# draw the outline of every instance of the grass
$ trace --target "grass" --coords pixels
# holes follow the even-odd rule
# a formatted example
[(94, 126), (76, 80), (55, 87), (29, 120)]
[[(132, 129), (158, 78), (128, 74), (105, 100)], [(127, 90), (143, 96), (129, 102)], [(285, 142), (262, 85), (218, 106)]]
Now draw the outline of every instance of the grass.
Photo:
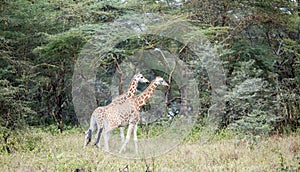
[[(186, 142), (181, 144), (173, 150), (163, 155), (146, 159), (124, 159), (105, 153), (93, 146), (89, 146), (85, 149), (81, 149), (84, 141), (84, 136), (81, 130), (74, 130), (68, 131), (62, 134), (53, 134), (39, 130), (35, 130), (22, 133), (23, 137), (16, 139), (14, 144), (23, 145), (18, 148), (21, 150), (15, 150), (11, 153), (0, 152), (0, 171), (73, 171), (78, 168), (87, 171), (117, 171), (128, 165), (130, 171), (146, 171), (146, 164), (152, 172), (171, 171), (262, 171), (300, 171), (300, 133), (295, 133), (288, 136), (273, 136), (262, 139), (255, 144), (245, 141), (238, 140), (231, 136), (223, 138), (218, 137), (203, 145), (201, 145), (196, 142)], [(28, 143), (31, 149), (24, 149)], [(32, 143), (31, 138), (35, 139), (37, 143)]]

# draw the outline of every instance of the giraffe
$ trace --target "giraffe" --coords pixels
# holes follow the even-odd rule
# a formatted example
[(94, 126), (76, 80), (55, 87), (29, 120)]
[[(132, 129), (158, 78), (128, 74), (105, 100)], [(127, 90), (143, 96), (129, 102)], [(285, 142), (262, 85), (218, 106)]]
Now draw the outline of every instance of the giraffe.
[[(110, 105), (123, 103), (125, 100), (133, 97), (136, 91), (138, 84), (138, 82), (145, 83), (149, 83), (149, 81), (141, 74), (139, 73), (134, 75), (126, 92), (123, 94), (112, 100), (111, 104), (110, 104), (106, 106), (97, 107), (94, 111), (91, 116), (90, 125), (89, 129), (85, 132), (85, 138), (84, 147), (86, 147), (91, 140), (92, 134), (92, 133), (94, 130), (95, 125), (97, 125), (97, 129), (96, 140), (94, 144), (95, 145), (99, 147), (100, 141), (100, 134), (98, 134), (102, 131), (103, 125), (103, 123), (99, 123), (98, 121), (102, 121), (104, 120), (100, 120), (104, 117), (103, 114), (104, 110), (110, 106)], [(120, 127), (120, 133), (122, 141), (123, 143), (124, 139), (124, 128), (122, 127)]]
[[(134, 137), (135, 150), (137, 154), (138, 152), (137, 137), (137, 123), (139, 122), (140, 118), (140, 108), (148, 102), (150, 98), (153, 94), (155, 90), (158, 85), (169, 86), (160, 76), (157, 76), (151, 83), (141, 94), (128, 99), (125, 102), (121, 103), (123, 104), (113, 105), (105, 109), (103, 121), (104, 127), (103, 135), (104, 137), (104, 148), (107, 152), (109, 150), (108, 143), (109, 136), (111, 131), (118, 127), (123, 127), (128, 125), (128, 129), (126, 137), (126, 139), (123, 143), (119, 153), (123, 153), (121, 152), (124, 151), (127, 144), (129, 142), (132, 131), (133, 129)], [(102, 129), (99, 134), (101, 135)]]

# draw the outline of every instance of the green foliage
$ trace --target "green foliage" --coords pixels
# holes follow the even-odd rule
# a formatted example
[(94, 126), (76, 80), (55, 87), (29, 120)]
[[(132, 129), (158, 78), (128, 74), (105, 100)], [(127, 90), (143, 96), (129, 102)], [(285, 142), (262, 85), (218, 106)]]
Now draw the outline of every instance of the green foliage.
[(71, 29), (69, 28), (75, 27), (79, 24), (90, 23), (97, 23), (102, 22), (111, 21), (119, 15), (122, 14), (122, 10), (111, 6), (107, 6), (105, 3), (92, 0), (82, 1), (84, 2), (69, 0), (65, 1), (47, 0), (33, 1), (21, 0), (16, 1), (8, 1), (4, 4), (2, 8), (4, 9), (1, 13), (3, 17), (1, 21), (2, 21), (0, 26), (6, 30), (13, 31), (21, 31), (26, 34), (31, 34), (35, 33), (42, 32), (53, 34), (59, 33)]
[[(204, 34), (212, 44), (219, 46), (219, 54), (224, 63), (229, 91), (227, 98), (227, 109), (224, 119), (224, 126), (230, 126), (233, 130), (258, 134), (265, 134), (275, 129), (288, 127), (294, 132), (300, 125), (299, 86), (300, 70), (299, 61), (300, 57), (299, 38), (299, 19), (297, 2), (273, 0), (259, 1), (232, 0), (228, 1), (207, 0), (201, 1), (195, 0), (179, 3), (173, 0), (164, 1), (128, 1), (124, 3), (117, 1), (97, 1), (93, 0), (79, 1), (68, 0), (64, 1), (50, 0), (31, 1), (25, 0), (6, 1), (1, 2), (0, 33), (0, 54), (1, 126), (12, 128), (25, 124), (34, 125), (51, 125), (55, 133), (57, 129), (50, 124), (56, 123), (61, 129), (72, 120), (76, 123), (71, 94), (71, 79), (74, 65), (77, 60), (78, 54), (86, 42), (96, 33), (101, 37), (102, 30), (105, 22), (111, 22), (122, 16), (132, 16), (137, 13), (149, 13), (170, 14), (176, 17), (186, 15), (198, 29), (198, 33)], [(103, 105), (108, 103), (108, 94), (110, 83), (109, 77), (116, 71), (116, 65), (139, 50), (144, 50), (157, 47), (179, 57), (191, 66), (198, 82), (200, 109), (199, 122), (205, 117), (210, 106), (211, 92), (207, 72), (202, 66), (201, 60), (187, 48), (183, 49), (181, 43), (155, 35), (142, 35), (142, 38), (130, 38), (121, 42), (107, 53), (99, 58), (101, 64), (98, 69), (97, 79), (107, 91), (103, 96), (98, 96), (99, 104)], [(178, 96), (179, 92), (173, 91), (174, 95)]]
[[(287, 163), (283, 154), (281, 153), (279, 153), (280, 158), (279, 156), (280, 161), (279, 163), (280, 165), (276, 167), (277, 170), (282, 171), (299, 171), (300, 169), (300, 164), (297, 165), (299, 166), (295, 166), (287, 165)], [(294, 158), (296, 162), (298, 162), (296, 161), (300, 162), (300, 155), (296, 156)]]
[[(53, 137), (57, 137), (59, 132), (59, 130), (56, 125), (51, 125), (42, 128), (38, 127), (27, 127), (23, 126), (22, 130), (10, 130), (4, 127), (1, 127), (0, 134), (0, 153), (4, 153), (21, 152), (27, 153), (31, 152), (34, 153), (47, 150), (47, 144), (52, 143), (54, 143), (50, 140), (47, 140), (49, 136)], [(65, 125), (64, 124), (64, 128), (65, 132), (61, 135), (66, 136), (76, 133), (77, 134), (82, 133), (82, 129), (80, 128), (72, 127)]]
[(24, 93), (24, 89), (20, 86), (14, 87), (9, 81), (4, 79), (5, 80), (0, 80), (0, 112), (1, 114), (0, 119), (0, 123), (2, 127), (13, 129), (15, 128), (19, 128), (23, 127), (24, 124), (29, 116), (37, 114), (36, 113), (36, 112), (32, 110), (28, 104), (28, 102), (23, 99), (22, 98), (22, 94)]
[(236, 70), (233, 74), (232, 81), (231, 79), (232, 90), (227, 94), (226, 98), (230, 106), (229, 106), (227, 110), (229, 117), (226, 119), (229, 124), (229, 126), (232, 130), (246, 134), (255, 135), (265, 135), (270, 133), (274, 128), (274, 123), (279, 119), (274, 114), (274, 105), (270, 101), (269, 93), (272, 88), (268, 82), (261, 79), (262, 74), (262, 70), (257, 70), (254, 65), (254, 60), (247, 62), (240, 62), (240, 70)]
[(272, 71), (273, 70), (273, 66), (272, 65), (275, 59), (275, 57), (272, 53), (271, 55), (271, 51), (269, 47), (263, 44), (259, 44), (259, 43), (253, 45), (253, 43), (244, 41), (239, 41), (234, 43), (232, 49), (231, 47), (232, 54), (238, 57), (238, 59), (235, 59), (236, 61), (237, 66), (240, 63), (237, 61), (245, 61), (254, 60), (254, 67), (265, 71), (266, 72)]
[[(34, 99), (38, 99), (43, 100), (36, 103), (36, 108), (39, 113), (50, 113), (54, 121), (58, 124), (62, 131), (62, 123), (63, 119), (62, 114), (64, 110), (63, 105), (71, 103), (71, 83), (73, 68), (77, 58), (77, 55), (84, 44), (86, 39), (84, 35), (79, 31), (69, 31), (69, 32), (53, 36), (49, 36), (48, 43), (42, 46), (38, 47), (33, 51), (39, 57), (34, 61), (38, 64), (34, 67), (32, 72), (36, 73), (32, 84), (36, 86), (36, 88), (39, 92), (43, 92), (43, 94), (36, 94)], [(72, 113), (72, 111), (68, 111), (65, 113)]]
[[(281, 38), (276, 37), (272, 42), (274, 46), (276, 57), (274, 67), (274, 81), (276, 84), (277, 104), (277, 115), (282, 119), (279, 124), (279, 130), (285, 130), (295, 131), (299, 125), (300, 114), (299, 103), (300, 105), (299, 92), (300, 92), (299, 81), (300, 76), (299, 73), (299, 53), (300, 51), (299, 46), (299, 42), (293, 35), (281, 32), (282, 36)], [(296, 29), (299, 25), (292, 22), (288, 29), (290, 33), (296, 34)]]
[(277, 119), (274, 115), (266, 113), (265, 111), (253, 110), (251, 113), (244, 116), (237, 120), (231, 124), (230, 123), (230, 128), (238, 133), (242, 133), (250, 135), (252, 134), (255, 135), (268, 135), (274, 128), (272, 124), (274, 124), (277, 120)]
[(7, 129), (3, 128), (5, 130), (1, 130), (0, 135), (0, 152), (4, 152), (8, 153), (15, 152), (28, 152), (32, 151), (36, 152), (40, 151), (44, 148), (41, 142), (42, 138), (41, 133), (34, 129), (35, 130), (31, 130), (34, 131), (33, 133), (29, 132), (24, 129), (21, 131), (8, 131)]

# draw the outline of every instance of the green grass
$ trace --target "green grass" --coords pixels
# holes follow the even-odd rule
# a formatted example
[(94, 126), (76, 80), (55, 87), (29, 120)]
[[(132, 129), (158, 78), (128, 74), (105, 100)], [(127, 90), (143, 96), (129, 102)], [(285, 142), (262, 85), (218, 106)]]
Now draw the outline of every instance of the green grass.
[[(120, 158), (103, 152), (97, 148), (90, 145), (86, 149), (82, 149), (84, 138), (83, 132), (79, 129), (67, 131), (62, 134), (54, 134), (48, 131), (32, 129), (25, 132), (16, 134), (16, 138), (11, 138), (15, 148), (12, 153), (1, 152), (0, 157), (0, 171), (73, 171), (77, 168), (83, 168), (87, 171), (117, 171), (127, 165), (129, 166), (129, 171), (146, 171), (146, 163), (152, 171), (212, 171), (295, 171), (300, 170), (300, 133), (296, 133), (288, 136), (273, 136), (262, 139), (255, 144), (249, 142), (236, 139), (231, 135), (228, 138), (224, 132), (221, 136), (216, 137), (209, 142), (202, 145), (196, 142), (187, 141), (183, 143), (170, 152), (160, 156), (147, 159), (140, 159), (136, 160)], [(4, 141), (1, 141), (2, 146)]]

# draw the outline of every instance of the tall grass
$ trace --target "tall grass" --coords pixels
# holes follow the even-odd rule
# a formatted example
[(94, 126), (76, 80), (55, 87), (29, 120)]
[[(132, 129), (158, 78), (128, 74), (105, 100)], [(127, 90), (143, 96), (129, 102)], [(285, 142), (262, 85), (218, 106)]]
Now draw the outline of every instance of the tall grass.
[[(205, 144), (201, 145), (196, 141), (185, 141), (172, 151), (161, 156), (147, 159), (136, 160), (124, 159), (105, 153), (94, 146), (89, 146), (85, 149), (82, 149), (84, 140), (84, 135), (82, 129), (75, 129), (67, 131), (62, 134), (54, 134), (48, 131), (34, 129), (21, 133), (15, 134), (13, 140), (16, 148), (9, 153), (2, 150), (0, 157), (0, 171), (74, 171), (77, 169), (84, 171), (117, 171), (128, 165), (129, 171), (146, 171), (148, 165), (151, 171), (236, 171), (300, 171), (300, 133), (295, 133), (287, 136), (272, 136), (267, 138), (263, 138), (254, 144), (250, 142), (237, 139), (230, 134), (224, 133), (216, 137)], [(3, 146), (3, 139), (0, 144)]]

